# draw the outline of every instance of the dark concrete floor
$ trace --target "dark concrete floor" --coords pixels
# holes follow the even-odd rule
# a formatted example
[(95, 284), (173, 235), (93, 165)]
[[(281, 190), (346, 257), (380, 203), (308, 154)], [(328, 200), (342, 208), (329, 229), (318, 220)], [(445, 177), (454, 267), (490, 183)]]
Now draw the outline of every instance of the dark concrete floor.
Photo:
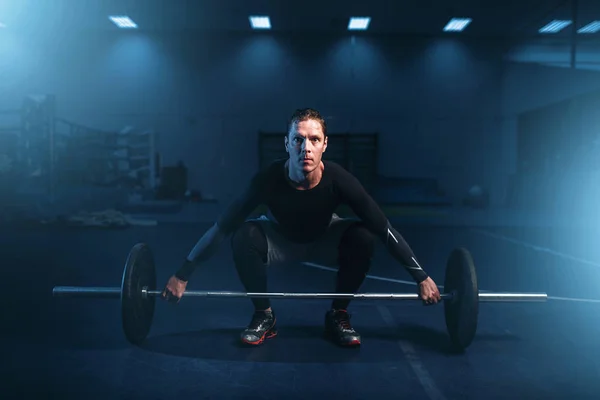
[[(221, 398), (358, 398), (463, 399), (498, 398), (597, 398), (600, 393), (600, 324), (597, 319), (600, 303), (558, 300), (541, 303), (481, 304), (478, 336), (464, 355), (451, 353), (443, 319), (443, 307), (424, 307), (416, 302), (356, 300), (351, 307), (354, 326), (364, 335), (361, 349), (340, 349), (322, 339), (321, 333), (328, 300), (273, 301), (279, 320), (279, 336), (256, 349), (238, 346), (239, 333), (251, 316), (250, 301), (243, 299), (184, 299), (177, 307), (158, 301), (152, 332), (143, 347), (133, 347), (125, 341), (120, 327), (119, 300), (60, 299), (50, 296), (54, 285), (119, 286), (125, 257), (132, 245), (143, 240), (153, 247), (161, 287), (206, 227), (189, 224), (127, 229), (118, 231), (45, 229), (6, 229), (0, 230), (3, 298), (1, 354), (2, 398), (120, 399)], [(478, 266), (480, 290), (544, 292), (560, 297), (599, 299), (600, 265), (579, 262), (538, 248), (554, 244), (543, 239), (547, 233), (523, 228), (475, 230), (462, 228), (398, 227), (434, 280), (442, 285), (446, 256), (455, 245), (470, 248)], [(270, 289), (274, 291), (332, 291), (335, 273), (301, 264), (270, 271)], [(227, 245), (193, 277), (190, 289), (240, 290)], [(409, 276), (379, 247), (371, 275), (409, 281)], [(416, 286), (368, 278), (361, 291), (372, 292), (413, 292)], [(571, 246), (557, 249), (576, 252), (570, 256), (593, 259), (596, 248), (584, 249)], [(591, 232), (568, 232), (568, 240), (585, 239)], [(530, 239), (537, 247), (519, 244)]]

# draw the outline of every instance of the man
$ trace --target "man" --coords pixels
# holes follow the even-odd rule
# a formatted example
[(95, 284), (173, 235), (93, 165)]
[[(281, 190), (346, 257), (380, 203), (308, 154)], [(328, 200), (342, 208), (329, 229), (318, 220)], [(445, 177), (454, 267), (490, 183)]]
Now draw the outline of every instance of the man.
[[(190, 253), (181, 268), (169, 279), (163, 292), (163, 299), (178, 302), (185, 290), (188, 281), (197, 264), (208, 259), (228, 235), (233, 234), (231, 240), (234, 263), (239, 277), (247, 292), (267, 292), (267, 267), (283, 261), (307, 261), (339, 264), (335, 289), (337, 293), (355, 293), (360, 288), (370, 267), (376, 236), (380, 239), (392, 256), (402, 264), (418, 284), (421, 299), (427, 304), (437, 303), (441, 298), (437, 286), (418, 263), (412, 251), (401, 235), (390, 225), (386, 217), (355, 177), (335, 163), (321, 160), (328, 141), (326, 123), (317, 110), (301, 108), (292, 115), (284, 142), (289, 159), (276, 161), (255, 175), (243, 194), (234, 201), (217, 221), (201, 238)], [(361, 345), (361, 336), (352, 328), (347, 310), (350, 299), (335, 299), (325, 315), (325, 333), (339, 345), (352, 346)], [(268, 298), (253, 298), (254, 313), (250, 322), (240, 336), (244, 343), (257, 345), (277, 335), (275, 314)], [(342, 219), (333, 213), (340, 204), (349, 205), (359, 219)], [(270, 216), (246, 221), (248, 215), (261, 203), (268, 207)]]

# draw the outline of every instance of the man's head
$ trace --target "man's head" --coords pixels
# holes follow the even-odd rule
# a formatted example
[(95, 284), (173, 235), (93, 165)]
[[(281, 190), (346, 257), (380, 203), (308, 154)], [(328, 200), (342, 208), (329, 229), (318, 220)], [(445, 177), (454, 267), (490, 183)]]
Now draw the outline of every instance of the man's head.
[(287, 134), (285, 138), (285, 144), (286, 150), (289, 154), (290, 164), (306, 173), (308, 173), (320, 166), (322, 155), (325, 151), (327, 147), (327, 127), (324, 119), (319, 112), (313, 109), (308, 108), (296, 110), (289, 121)]

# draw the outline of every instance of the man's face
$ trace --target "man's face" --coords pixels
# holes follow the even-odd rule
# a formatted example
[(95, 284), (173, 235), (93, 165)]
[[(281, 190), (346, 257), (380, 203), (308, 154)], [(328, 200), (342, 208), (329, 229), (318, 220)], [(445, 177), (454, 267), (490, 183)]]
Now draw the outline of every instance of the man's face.
[(327, 147), (327, 138), (324, 134), (321, 124), (315, 120), (307, 120), (296, 123), (292, 125), (285, 140), (286, 149), (290, 157), (290, 163), (307, 173), (312, 171), (320, 166), (322, 155), (325, 151)]

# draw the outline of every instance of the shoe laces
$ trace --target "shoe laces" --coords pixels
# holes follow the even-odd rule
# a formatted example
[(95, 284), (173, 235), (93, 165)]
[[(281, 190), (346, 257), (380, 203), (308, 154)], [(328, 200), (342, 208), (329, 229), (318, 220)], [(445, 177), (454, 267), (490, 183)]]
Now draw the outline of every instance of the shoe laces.
[(269, 318), (269, 315), (263, 312), (256, 312), (253, 316), (253, 317), (249, 326), (248, 329), (252, 330), (256, 330), (260, 328), (263, 323)]
[(352, 329), (350, 324), (349, 320), (345, 319), (343, 319), (339, 321), (339, 322), (341, 326), (344, 330), (350, 330)]
[(345, 330), (351, 330), (352, 328), (350, 324), (350, 317), (348, 313), (344, 311), (336, 311), (335, 314), (337, 323)]

